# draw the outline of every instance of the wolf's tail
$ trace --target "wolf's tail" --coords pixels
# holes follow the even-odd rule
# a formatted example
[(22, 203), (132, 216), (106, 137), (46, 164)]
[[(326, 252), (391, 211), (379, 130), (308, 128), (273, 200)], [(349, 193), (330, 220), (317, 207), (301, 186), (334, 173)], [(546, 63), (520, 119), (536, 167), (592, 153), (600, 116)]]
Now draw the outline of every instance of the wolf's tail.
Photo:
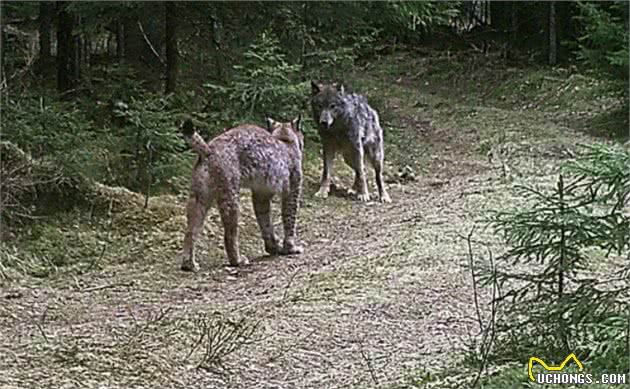
[(192, 120), (188, 119), (183, 123), (182, 128), (184, 137), (189, 146), (195, 151), (202, 157), (210, 155), (211, 151), (208, 145), (201, 136), (195, 129)]

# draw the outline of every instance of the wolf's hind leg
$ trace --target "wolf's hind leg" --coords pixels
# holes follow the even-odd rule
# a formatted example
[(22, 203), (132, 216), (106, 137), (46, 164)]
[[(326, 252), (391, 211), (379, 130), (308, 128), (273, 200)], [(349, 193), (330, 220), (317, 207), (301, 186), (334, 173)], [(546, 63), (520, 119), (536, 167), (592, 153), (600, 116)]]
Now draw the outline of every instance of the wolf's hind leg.
[(372, 165), (375, 172), (376, 183), (379, 194), (379, 198), (380, 202), (386, 203), (390, 203), (391, 199), (387, 193), (383, 179), (384, 154), (382, 146), (376, 146), (368, 152), (368, 158)]

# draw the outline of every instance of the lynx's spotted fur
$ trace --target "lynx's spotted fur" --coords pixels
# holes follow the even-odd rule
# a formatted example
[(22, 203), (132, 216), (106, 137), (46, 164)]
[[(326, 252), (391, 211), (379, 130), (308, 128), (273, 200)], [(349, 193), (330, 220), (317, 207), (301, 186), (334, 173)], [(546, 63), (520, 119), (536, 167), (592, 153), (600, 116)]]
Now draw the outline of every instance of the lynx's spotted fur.
[[(239, 193), (241, 188), (248, 188), (252, 190), (253, 205), (264, 243), (265, 251), (270, 254), (295, 254), (304, 251), (296, 243), (296, 222), (302, 182), (303, 135), (300, 130), (300, 118), (290, 122), (282, 123), (267, 117), (267, 129), (247, 123), (229, 130), (206, 143), (194, 128), (192, 121), (188, 120), (182, 125), (183, 133), (188, 143), (199, 155), (192, 174), (191, 194), (187, 206), (188, 227), (185, 236), (181, 269), (194, 272), (200, 268), (194, 257), (194, 242), (203, 225), (208, 209), (213, 203), (217, 204), (224, 229), (225, 250), (231, 267), (248, 263), (247, 258), (239, 256), (238, 233), (239, 205)], [(284, 243), (280, 245), (274, 234), (270, 211), (271, 200), (276, 193), (281, 196)]]

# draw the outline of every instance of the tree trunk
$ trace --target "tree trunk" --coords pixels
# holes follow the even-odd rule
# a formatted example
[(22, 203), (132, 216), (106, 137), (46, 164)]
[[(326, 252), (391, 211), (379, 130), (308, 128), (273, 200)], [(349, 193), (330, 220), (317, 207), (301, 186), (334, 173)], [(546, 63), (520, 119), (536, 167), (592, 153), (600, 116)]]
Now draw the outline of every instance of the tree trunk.
[(58, 46), (57, 55), (57, 88), (59, 92), (66, 92), (74, 88), (76, 84), (76, 39), (72, 35), (75, 22), (75, 18), (66, 10), (67, 2), (56, 2), (57, 12), (57, 42)]
[(118, 62), (122, 62), (125, 57), (125, 31), (124, 27), (125, 27), (123, 22), (119, 20), (116, 23), (116, 56)]
[(44, 1), (40, 1), (39, 6), (39, 49), (39, 69), (46, 71), (52, 62), (51, 37), (52, 24), (54, 11), (54, 5), (52, 2)]
[(518, 4), (515, 0), (511, 2), (510, 17), (511, 21), (510, 34), (510, 43), (511, 47), (516, 48), (517, 46), (519, 29), (518, 12)]
[(166, 81), (165, 92), (166, 94), (175, 92), (177, 82), (178, 68), (178, 59), (177, 38), (176, 34), (177, 26), (177, 22), (176, 5), (174, 1), (165, 2), (165, 22), (166, 44)]
[(510, 30), (511, 20), (511, 9), (512, 5), (506, 1), (493, 1), (489, 3), (490, 11), (490, 24), (494, 30), (497, 30), (501, 32), (506, 33)]
[[(0, 92), (4, 91), (7, 86), (6, 74), (5, 63), (5, 58), (6, 46), (4, 28), (0, 27), (0, 87)], [(0, 2), (0, 18), (3, 18), (5, 11), (4, 6), (4, 2)], [(0, 19), (3, 25), (5, 21)]]
[(548, 59), (549, 65), (556, 65), (557, 61), (557, 41), (556, 20), (556, 16), (555, 1), (551, 1), (549, 4), (549, 26), (548, 24), (549, 32), (548, 36), (549, 38), (549, 57)]

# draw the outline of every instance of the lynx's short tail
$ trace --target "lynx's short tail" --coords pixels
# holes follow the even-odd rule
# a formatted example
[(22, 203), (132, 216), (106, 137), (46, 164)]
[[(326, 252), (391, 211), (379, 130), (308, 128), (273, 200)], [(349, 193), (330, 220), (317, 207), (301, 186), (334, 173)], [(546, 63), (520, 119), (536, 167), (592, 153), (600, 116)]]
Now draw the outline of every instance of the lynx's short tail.
[(183, 134), (186, 141), (192, 149), (198, 153), (202, 157), (207, 157), (210, 153), (210, 148), (201, 136), (195, 129), (191, 119), (187, 119), (182, 126)]

